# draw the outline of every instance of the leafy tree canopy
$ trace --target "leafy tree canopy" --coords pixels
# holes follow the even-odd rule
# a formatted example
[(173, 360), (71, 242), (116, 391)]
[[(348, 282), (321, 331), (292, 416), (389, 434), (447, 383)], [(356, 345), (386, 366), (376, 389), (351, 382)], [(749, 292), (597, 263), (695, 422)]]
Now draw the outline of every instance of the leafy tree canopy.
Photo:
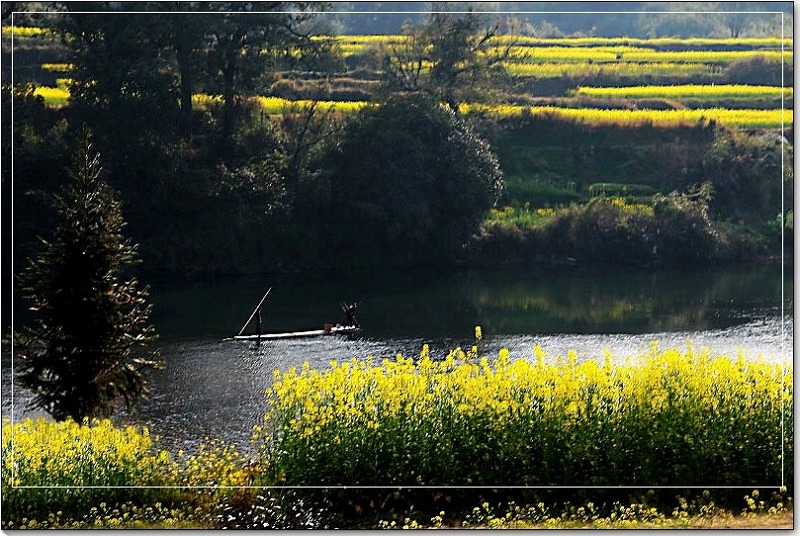
[(485, 214), (497, 199), (502, 187), (502, 177), (497, 160), (487, 143), (477, 135), (469, 125), (431, 97), (420, 93), (393, 96), (379, 106), (367, 108), (343, 131), (340, 142), (327, 156), (331, 195), (331, 214), (328, 221), (338, 247), (337, 255), (374, 253), (384, 260), (427, 262), (444, 260), (457, 253), (474, 233)]

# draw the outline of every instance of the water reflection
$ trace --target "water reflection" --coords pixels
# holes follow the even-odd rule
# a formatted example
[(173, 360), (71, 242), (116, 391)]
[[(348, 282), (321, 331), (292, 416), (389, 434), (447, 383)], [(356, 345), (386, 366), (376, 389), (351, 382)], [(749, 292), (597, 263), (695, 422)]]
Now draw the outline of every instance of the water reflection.
[(724, 328), (763, 316), (765, 310), (790, 310), (793, 287), (791, 268), (782, 276), (780, 266), (728, 268), (705, 272), (667, 271), (604, 271), (573, 269), (560, 272), (537, 270), (472, 271), (447, 275), (418, 273), (367, 274), (334, 280), (299, 280), (282, 282), (252, 281), (182, 289), (154, 289), (155, 317), (160, 333), (166, 338), (222, 338), (238, 331), (267, 286), (275, 286), (263, 309), (264, 329), (278, 332), (321, 328), (323, 323), (341, 320), (340, 301), (359, 301), (359, 318), (372, 338), (424, 338), (470, 336), (475, 325), (481, 325), (488, 334), (637, 333)]

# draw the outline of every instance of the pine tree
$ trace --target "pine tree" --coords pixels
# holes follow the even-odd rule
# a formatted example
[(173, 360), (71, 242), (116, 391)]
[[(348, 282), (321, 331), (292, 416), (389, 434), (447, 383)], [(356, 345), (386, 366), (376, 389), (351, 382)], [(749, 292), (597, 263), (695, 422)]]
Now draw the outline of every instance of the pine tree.
[(125, 271), (139, 262), (136, 246), (123, 236), (124, 223), (119, 196), (102, 178), (99, 154), (94, 151), (89, 130), (84, 130), (70, 175), (71, 182), (54, 202), (59, 221), (52, 242), (43, 241), (43, 250), (20, 276), (23, 295), (33, 303), (35, 322), (18, 334), (19, 384), (34, 391), (31, 407), (44, 409), (57, 420), (71, 418), (79, 422), (86, 418), (109, 416), (124, 403), (127, 408), (147, 394), (145, 371), (162, 366), (153, 343), (158, 337), (148, 319), (152, 307), (147, 303), (148, 288), (141, 288), (135, 278), (124, 279)]

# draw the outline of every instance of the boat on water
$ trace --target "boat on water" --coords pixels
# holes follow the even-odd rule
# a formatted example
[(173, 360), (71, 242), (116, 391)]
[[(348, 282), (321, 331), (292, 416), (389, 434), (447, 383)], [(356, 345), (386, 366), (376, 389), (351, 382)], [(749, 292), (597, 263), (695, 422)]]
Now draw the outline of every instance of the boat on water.
[[(278, 333), (261, 333), (261, 308), (268, 295), (269, 295), (273, 287), (270, 287), (241, 329), (238, 335), (224, 340), (254, 340), (258, 341), (265, 340), (273, 340), (316, 337), (335, 335), (346, 335), (359, 333), (361, 328), (355, 318), (356, 304), (348, 305), (341, 301), (340, 306), (347, 317), (343, 324), (339, 324), (325, 323), (323, 329)], [(255, 319), (256, 333), (254, 334), (245, 335), (244, 332), (250, 322)]]
[(305, 338), (336, 335), (346, 335), (359, 333), (362, 329), (358, 326), (326, 325), (323, 329), (304, 331), (289, 332), (283, 333), (271, 333), (244, 335), (238, 335), (231, 338), (234, 340), (275, 340), (299, 338)]

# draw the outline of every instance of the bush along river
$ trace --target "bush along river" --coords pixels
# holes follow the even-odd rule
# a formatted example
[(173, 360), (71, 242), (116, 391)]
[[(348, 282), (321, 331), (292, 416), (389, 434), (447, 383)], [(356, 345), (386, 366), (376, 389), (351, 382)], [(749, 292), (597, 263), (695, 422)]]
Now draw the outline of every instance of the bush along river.
[[(307, 362), (314, 369), (326, 369), (333, 360), (394, 358), (398, 354), (416, 359), (426, 343), (433, 359), (444, 359), (453, 348), (478, 346), (479, 353), (493, 359), (506, 347), (512, 359), (533, 359), (536, 345), (553, 361), (575, 349), (578, 361), (593, 359), (602, 362), (607, 351), (618, 361), (644, 353), (656, 342), (660, 348), (710, 347), (715, 354), (790, 361), (793, 349), (792, 266), (724, 266), (710, 271), (627, 271), (572, 268), (559, 271), (506, 269), (457, 272), (448, 275), (418, 273), (365, 274), (321, 280), (252, 280), (188, 286), (152, 285), (153, 320), (161, 336), (160, 347), (167, 367), (151, 375), (151, 397), (130, 414), (116, 420), (148, 427), (163, 449), (194, 451), (205, 437), (222, 439), (248, 452), (254, 425), (261, 424), (267, 407), (265, 392), (272, 384), (275, 370), (286, 371)], [(344, 321), (340, 302), (358, 303), (358, 319), (364, 329), (358, 336), (335, 336), (255, 342), (223, 340), (236, 334), (268, 288), (273, 287), (262, 308), (262, 331), (283, 332), (322, 329), (324, 324)], [(12, 354), (3, 352), (3, 414), (17, 419), (38, 414), (24, 409), (30, 394), (11, 385)], [(475, 339), (475, 325), (482, 327), (482, 340)]]

